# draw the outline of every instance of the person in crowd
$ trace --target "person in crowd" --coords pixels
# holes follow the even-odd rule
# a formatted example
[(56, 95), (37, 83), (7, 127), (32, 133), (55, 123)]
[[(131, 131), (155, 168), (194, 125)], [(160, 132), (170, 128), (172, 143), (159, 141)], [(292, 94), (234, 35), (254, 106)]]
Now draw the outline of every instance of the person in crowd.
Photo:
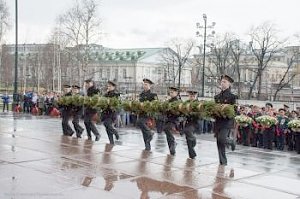
[(2, 96), (3, 108), (3, 113), (5, 110), (5, 108), (8, 113), (9, 109), (9, 105), (10, 97), (9, 97), (7, 92), (6, 91), (5, 95)]
[[(292, 151), (295, 150), (295, 142), (296, 134), (299, 132), (294, 132), (293, 129), (289, 128), (287, 132), (286, 139), (288, 150), (288, 151)], [(292, 120), (299, 119), (299, 115), (297, 111), (293, 110), (290, 115), (289, 119), (290, 121)]]
[[(199, 117), (197, 114), (188, 114), (186, 117), (186, 123), (184, 128), (182, 132), (186, 137), (186, 142), (187, 142), (189, 158), (193, 159), (197, 156), (196, 152), (194, 148), (196, 145), (196, 138), (194, 134), (198, 123)], [(189, 90), (188, 92), (187, 90), (188, 95), (188, 99), (187, 102), (193, 102), (197, 101), (197, 94), (198, 92), (193, 90)]]
[[(232, 130), (234, 123), (233, 119), (226, 118), (220, 117), (216, 117), (214, 133), (217, 140), (217, 146), (219, 155), (219, 159), (220, 165), (227, 165), (227, 160), (226, 156), (225, 149), (227, 145), (230, 145), (232, 150), (235, 150), (236, 143), (235, 140), (237, 138), (233, 137), (231, 140), (230, 137), (231, 133), (232, 135)], [(216, 103), (227, 104), (235, 105), (236, 103), (237, 96), (231, 93), (231, 86), (234, 81), (230, 76), (226, 75), (222, 75), (221, 77), (221, 81), (220, 85), (221, 89), (221, 92), (214, 97)]]
[(258, 123), (257, 123), (255, 119), (260, 116), (262, 116), (262, 109), (257, 106), (258, 105), (253, 105), (251, 110), (249, 114), (249, 115), (253, 120), (252, 124), (253, 128), (252, 133), (251, 131), (252, 136), (251, 145), (252, 147), (256, 147), (263, 148), (263, 130), (262, 126)]
[(287, 116), (286, 115), (286, 109), (282, 108), (280, 108), (278, 112), (278, 114), (277, 118), (278, 122), (276, 130), (276, 144), (277, 144), (276, 148), (279, 150), (283, 150), (284, 148), (285, 142), (285, 138), (287, 134), (288, 128), (288, 124), (289, 120)]
[[(106, 108), (108, 109), (103, 110), (102, 115), (102, 120), (106, 130), (109, 140), (110, 144), (114, 145), (115, 144), (114, 137), (115, 135), (116, 140), (119, 140), (119, 135), (118, 131), (114, 128), (113, 124), (114, 124), (117, 118), (117, 114), (116, 110), (115, 110), (110, 107)], [(119, 98), (120, 96), (121, 95), (117, 92), (116, 91), (116, 83), (112, 81), (108, 81), (107, 84), (107, 91), (104, 96), (104, 97), (111, 98)]]
[[(151, 118), (152, 120), (152, 118), (148, 116), (148, 114), (144, 112), (144, 113), (139, 114), (139, 118), (137, 122), (137, 126), (141, 129), (143, 136), (144, 143), (145, 145), (145, 149), (146, 151), (150, 151), (151, 149), (151, 145), (150, 143), (153, 138), (153, 133), (149, 127), (147, 123), (148, 123)], [(139, 101), (141, 102), (157, 100), (158, 98), (156, 93), (152, 93), (151, 91), (151, 87), (154, 83), (149, 79), (145, 78), (144, 80), (143, 78), (143, 91), (139, 96)]]
[[(176, 147), (177, 143), (176, 144), (175, 138), (173, 134), (176, 129), (178, 122), (179, 124), (178, 118), (179, 116), (171, 112), (167, 112), (166, 115), (166, 119), (164, 127), (164, 131), (166, 134), (167, 141), (169, 149), (171, 155), (175, 155), (176, 151)], [(175, 87), (169, 87), (169, 93), (170, 99), (167, 101), (170, 103), (174, 102), (179, 101), (178, 94), (179, 96), (179, 89)]]
[[(74, 105), (72, 107), (72, 117), (73, 115), (72, 123), (74, 127), (76, 133), (76, 137), (80, 139), (84, 130), (83, 126), (82, 128), (81, 126), (79, 122), (80, 122), (80, 120), (82, 112), (82, 106), (78, 106)], [(76, 95), (80, 96), (80, 86), (76, 85), (72, 85), (72, 95)]]
[[(72, 106), (70, 105), (64, 105), (61, 107), (61, 111), (62, 125), (63, 135), (68, 136), (72, 136), (74, 133), (73, 129), (70, 127), (69, 122), (70, 119), (72, 115)], [(72, 96), (71, 87), (70, 85), (65, 85), (63, 86), (64, 90), (64, 96)]]
[[(95, 123), (94, 125), (93, 118), (96, 113), (97, 115), (97, 109), (89, 107), (87, 107), (85, 108), (84, 117), (84, 123), (86, 128), (88, 139), (88, 140), (92, 140), (92, 136), (91, 133), (92, 131), (95, 136), (95, 141), (99, 141), (100, 139), (100, 134), (97, 129)], [(99, 95), (100, 93), (99, 89), (97, 89), (94, 83), (95, 82), (90, 79), (86, 79), (85, 82), (86, 93), (88, 97), (91, 97), (95, 95)]]

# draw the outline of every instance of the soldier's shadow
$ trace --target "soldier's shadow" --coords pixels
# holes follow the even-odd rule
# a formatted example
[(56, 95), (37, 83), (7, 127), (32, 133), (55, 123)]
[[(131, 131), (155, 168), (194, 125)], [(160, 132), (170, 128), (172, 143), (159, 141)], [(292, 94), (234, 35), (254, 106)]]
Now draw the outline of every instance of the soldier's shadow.
[[(173, 174), (171, 167), (172, 164), (174, 160), (174, 156), (168, 155), (165, 160), (164, 164), (162, 180), (153, 179), (149, 176), (143, 176), (133, 179), (132, 182), (136, 182), (138, 188), (141, 192), (140, 198), (142, 199), (146, 199), (150, 198), (151, 193), (160, 193), (165, 196), (166, 196), (178, 193), (182, 193), (181, 197), (184, 198), (188, 199), (193, 198), (199, 198), (198, 195), (198, 191), (188, 186), (183, 185), (181, 186), (171, 182), (174, 180), (175, 176), (171, 175)], [(147, 172), (146, 167), (147, 162), (145, 161), (140, 161), (139, 170), (139, 172), (143, 173)], [(192, 173), (185, 173), (184, 176), (184, 180), (188, 181), (193, 178), (192, 177)], [(146, 152), (148, 153), (142, 152), (141, 157), (146, 158), (152, 153)], [(187, 160), (187, 164), (186, 162), (187, 167), (190, 167), (190, 160)]]

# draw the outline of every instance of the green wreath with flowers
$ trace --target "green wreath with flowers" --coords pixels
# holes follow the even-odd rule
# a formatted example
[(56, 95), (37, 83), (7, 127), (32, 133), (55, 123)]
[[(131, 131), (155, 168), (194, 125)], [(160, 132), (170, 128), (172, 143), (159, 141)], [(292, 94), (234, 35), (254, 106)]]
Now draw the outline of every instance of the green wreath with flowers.
[(122, 101), (117, 98), (109, 98), (97, 96), (90, 97), (77, 95), (72, 96), (64, 96), (58, 99), (58, 104), (63, 106), (66, 105), (82, 106), (89, 107), (100, 110), (100, 111), (109, 108), (113, 110), (118, 110), (123, 109), (126, 111), (131, 112), (137, 114), (146, 114), (150, 116), (154, 116), (160, 114), (171, 113), (175, 115), (182, 116), (196, 115), (202, 118), (230, 118), (230, 119), (235, 117), (235, 110), (234, 105), (224, 104), (219, 104), (212, 101), (194, 101), (190, 102), (188, 101), (184, 102), (180, 101), (171, 102), (155, 100), (150, 102), (150, 101), (141, 102), (134, 100), (129, 101), (129, 100)]

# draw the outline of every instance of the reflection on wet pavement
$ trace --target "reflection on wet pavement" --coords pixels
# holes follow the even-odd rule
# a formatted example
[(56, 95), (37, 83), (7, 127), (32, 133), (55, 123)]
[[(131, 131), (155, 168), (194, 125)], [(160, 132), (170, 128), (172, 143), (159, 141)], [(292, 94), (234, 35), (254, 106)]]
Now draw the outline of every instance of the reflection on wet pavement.
[(120, 129), (120, 140), (114, 145), (109, 145), (103, 126), (98, 126), (102, 136), (99, 142), (95, 142), (61, 135), (61, 123), (59, 119), (54, 118), (25, 115), (0, 114), (0, 198), (61, 198), (65, 199), (100, 198), (139, 198), (143, 199), (154, 198), (186, 199), (207, 198), (219, 199), (230, 198), (244, 199), (268, 197), (273, 199), (300, 198), (299, 188), (300, 180), (300, 156), (296, 154), (287, 152), (269, 151), (248, 147), (240, 147), (234, 152), (228, 152), (228, 166), (219, 166), (215, 142), (205, 140), (198, 136), (196, 148), (198, 155), (196, 160), (189, 159), (186, 144), (184, 137), (176, 137), (178, 143), (176, 156), (168, 155), (168, 148), (164, 134), (155, 135), (152, 142), (153, 152), (145, 152), (140, 131), (133, 128)]

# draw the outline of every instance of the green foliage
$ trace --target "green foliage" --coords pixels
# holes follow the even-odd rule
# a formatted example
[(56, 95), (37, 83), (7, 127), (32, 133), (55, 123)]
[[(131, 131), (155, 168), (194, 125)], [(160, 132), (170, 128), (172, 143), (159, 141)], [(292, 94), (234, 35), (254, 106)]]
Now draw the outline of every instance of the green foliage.
[(164, 114), (171, 113), (175, 115), (181, 116), (196, 115), (203, 118), (221, 117), (224, 118), (235, 118), (235, 113), (234, 106), (226, 104), (218, 104), (212, 101), (192, 101), (194, 102), (186, 101), (187, 102), (177, 101), (170, 103), (166, 101), (163, 102), (158, 100), (152, 101), (140, 102), (135, 100), (133, 101), (125, 100), (127, 101), (121, 101), (117, 98), (108, 98), (97, 96), (90, 97), (77, 95), (72, 96), (66, 96), (59, 98), (58, 103), (61, 105), (72, 105), (90, 107), (100, 110), (104, 110), (108, 108), (117, 111), (123, 108), (126, 111), (131, 112), (137, 114), (146, 114), (152, 116), (159, 114)]

